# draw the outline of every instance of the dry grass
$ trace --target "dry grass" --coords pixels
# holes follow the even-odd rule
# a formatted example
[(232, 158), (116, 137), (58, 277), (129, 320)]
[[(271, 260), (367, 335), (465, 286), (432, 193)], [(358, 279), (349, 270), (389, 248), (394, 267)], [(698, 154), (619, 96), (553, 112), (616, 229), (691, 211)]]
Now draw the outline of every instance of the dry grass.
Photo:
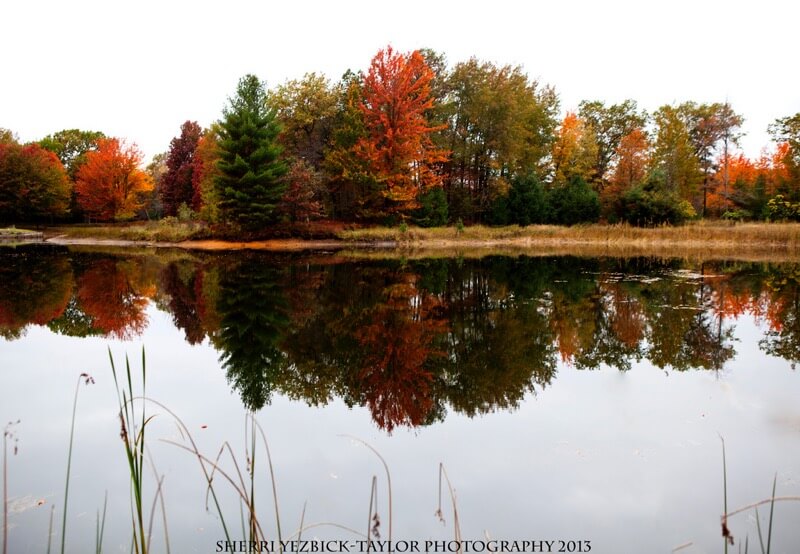
[(34, 234), (37, 232), (30, 230), (24, 229), (20, 229), (13, 227), (8, 227), (6, 228), (0, 228), (0, 236), (14, 236), (22, 234)]
[(653, 228), (634, 227), (627, 225), (581, 225), (569, 227), (546, 225), (491, 227), (479, 225), (466, 227), (460, 232), (454, 227), (425, 228), (409, 227), (405, 232), (399, 228), (370, 228), (341, 231), (338, 236), (343, 240), (354, 242), (383, 242), (388, 241), (407, 244), (411, 243), (444, 241), (449, 242), (495, 241), (504, 243), (525, 242), (532, 244), (568, 241), (579, 243), (618, 243), (635, 244), (684, 243), (701, 242), (706, 245), (710, 243), (717, 245), (737, 245), (743, 243), (765, 245), (780, 245), (793, 249), (800, 249), (800, 223), (748, 223), (700, 222), (681, 226), (665, 226)]
[(487, 249), (507, 251), (514, 254), (540, 252), (552, 254), (619, 255), (623, 256), (644, 254), (682, 257), (737, 256), (757, 256), (766, 255), (797, 259), (800, 254), (800, 223), (749, 223), (701, 222), (688, 225), (672, 227), (642, 228), (625, 225), (588, 225), (569, 227), (539, 225), (524, 227), (515, 226), (499, 227), (471, 226), (460, 232), (452, 227), (427, 229), (411, 227), (404, 231), (399, 228), (373, 228), (340, 232), (340, 239), (355, 244), (367, 243), (375, 246), (394, 246), (407, 249), (438, 250), (476, 250)]
[(20, 229), (13, 227), (6, 228), (0, 228), (0, 241), (4, 244), (13, 244), (20, 241), (41, 240), (43, 236), (41, 232), (25, 229)]
[(48, 237), (62, 236), (71, 239), (84, 239), (175, 243), (207, 236), (207, 230), (204, 225), (193, 222), (181, 222), (171, 219), (164, 219), (157, 221), (140, 222), (129, 224), (88, 225), (77, 225), (48, 228), (46, 232)]

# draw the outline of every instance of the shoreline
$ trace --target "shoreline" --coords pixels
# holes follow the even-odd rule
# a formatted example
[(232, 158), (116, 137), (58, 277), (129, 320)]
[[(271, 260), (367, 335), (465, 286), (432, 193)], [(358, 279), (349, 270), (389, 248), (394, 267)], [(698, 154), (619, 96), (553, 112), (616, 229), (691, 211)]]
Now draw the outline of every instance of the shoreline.
[(679, 258), (703, 260), (730, 260), (776, 262), (800, 262), (800, 249), (784, 244), (766, 241), (755, 241), (744, 243), (740, 241), (662, 240), (585, 240), (554, 238), (515, 238), (486, 240), (464, 239), (460, 240), (424, 239), (404, 242), (387, 240), (369, 241), (278, 239), (255, 241), (195, 240), (177, 242), (157, 241), (142, 241), (55, 236), (47, 238), (40, 243), (79, 247), (90, 247), (175, 249), (190, 252), (220, 252), (253, 251), (276, 253), (304, 253), (326, 251), (357, 259), (384, 258), (414, 259), (452, 257), (481, 258), (487, 256), (537, 256), (636, 257)]
[(596, 225), (565, 227), (543, 225), (524, 227), (486, 227), (477, 225), (457, 229), (453, 227), (425, 228), (374, 227), (331, 231), (313, 238), (284, 237), (255, 240), (233, 240), (191, 237), (198, 233), (186, 232), (184, 228), (170, 229), (177, 232), (163, 233), (162, 227), (143, 225), (81, 227), (58, 226), (31, 233), (31, 240), (22, 240), (22, 233), (16, 234), (10, 244), (30, 242), (80, 247), (102, 247), (177, 249), (188, 251), (235, 251), (294, 252), (331, 251), (357, 257), (403, 257), (408, 258), (458, 256), (479, 257), (490, 255), (567, 255), (631, 257), (644, 256), (708, 259), (730, 259), (800, 261), (800, 223), (754, 223), (701, 222), (677, 227), (640, 228), (623, 225)]

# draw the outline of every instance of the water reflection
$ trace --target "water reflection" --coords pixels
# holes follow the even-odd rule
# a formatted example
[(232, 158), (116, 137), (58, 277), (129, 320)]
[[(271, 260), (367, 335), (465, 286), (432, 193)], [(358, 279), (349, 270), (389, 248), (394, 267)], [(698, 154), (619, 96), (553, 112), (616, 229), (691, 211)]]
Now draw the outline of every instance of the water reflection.
[(45, 325), (58, 334), (134, 338), (147, 327), (146, 307), (152, 302), (169, 315), (191, 345), (209, 340), (219, 352), (221, 366), (247, 408), (261, 409), (275, 392), (319, 406), (340, 397), (349, 405), (366, 405), (377, 425), (389, 431), (399, 426), (419, 426), (443, 419), (448, 409), (470, 415), (517, 407), (526, 394), (551, 384), (559, 359), (583, 370), (607, 365), (624, 371), (642, 359), (659, 368), (719, 370), (736, 354), (733, 338), (737, 318), (747, 313), (761, 323), (764, 334), (758, 345), (763, 352), (795, 362), (800, 358), (800, 265), (728, 262), (697, 264), (649, 259), (507, 258), (350, 262), (328, 255), (140, 253), (97, 252), (38, 246), (0, 250), (0, 334), (9, 341), (21, 337), (29, 325)]

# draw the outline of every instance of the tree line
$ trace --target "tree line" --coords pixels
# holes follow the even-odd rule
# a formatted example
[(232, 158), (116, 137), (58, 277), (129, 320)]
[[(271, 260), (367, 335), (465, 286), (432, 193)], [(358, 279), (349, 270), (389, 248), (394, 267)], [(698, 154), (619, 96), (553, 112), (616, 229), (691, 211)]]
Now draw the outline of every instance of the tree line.
[(648, 114), (633, 99), (614, 104), (586, 100), (562, 117), (556, 89), (531, 78), (518, 66), (501, 65), (472, 58), (449, 67), (443, 54), (426, 49), (402, 54), (388, 46), (375, 55), (366, 71), (347, 71), (337, 83), (313, 72), (270, 89), (256, 75), (243, 76), (218, 121), (206, 128), (187, 120), (164, 153), (157, 155), (147, 168), (142, 168), (142, 154), (133, 144), (92, 131), (64, 130), (24, 146), (7, 129), (0, 132), (0, 221), (20, 221), (67, 217), (103, 221), (170, 216), (199, 219), (221, 227), (255, 233), (277, 223), (327, 219), (387, 224), (406, 222), (427, 226), (455, 223), (520, 224), (547, 223), (570, 224), (600, 220), (645, 225), (672, 223), (699, 217), (743, 219), (800, 219), (800, 113), (778, 119), (768, 127), (776, 146), (749, 160), (738, 148), (744, 118), (727, 103), (669, 103)]

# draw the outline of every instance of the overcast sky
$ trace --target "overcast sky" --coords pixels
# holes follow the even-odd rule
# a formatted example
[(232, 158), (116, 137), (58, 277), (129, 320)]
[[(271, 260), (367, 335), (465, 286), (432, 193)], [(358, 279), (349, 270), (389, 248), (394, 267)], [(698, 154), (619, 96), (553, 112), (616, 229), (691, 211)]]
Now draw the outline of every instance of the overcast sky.
[(26, 142), (68, 127), (99, 131), (136, 142), (148, 157), (165, 150), (185, 119), (195, 120), (205, 127), (217, 118), (241, 75), (253, 72), (272, 86), (315, 70), (337, 80), (346, 69), (366, 69), (375, 52), (389, 43), (402, 52), (427, 46), (445, 54), (450, 64), (473, 57), (505, 64), (521, 64), (531, 77), (556, 87), (563, 110), (574, 110), (582, 99), (600, 99), (611, 103), (631, 98), (650, 112), (662, 104), (685, 101), (728, 102), (746, 119), (742, 144), (747, 154), (755, 157), (770, 142), (765, 128), (773, 119), (800, 112), (800, 74), (798, 70), (800, 3), (793, 0), (723, 1), (549, 0), (545, 2), (404, 0), (395, 2), (341, 0), (284, 2), (229, 0), (223, 2), (83, 0), (71, 1), (6, 0), (0, 4), (0, 33), (5, 51), (0, 58), (0, 126), (13, 130)]

